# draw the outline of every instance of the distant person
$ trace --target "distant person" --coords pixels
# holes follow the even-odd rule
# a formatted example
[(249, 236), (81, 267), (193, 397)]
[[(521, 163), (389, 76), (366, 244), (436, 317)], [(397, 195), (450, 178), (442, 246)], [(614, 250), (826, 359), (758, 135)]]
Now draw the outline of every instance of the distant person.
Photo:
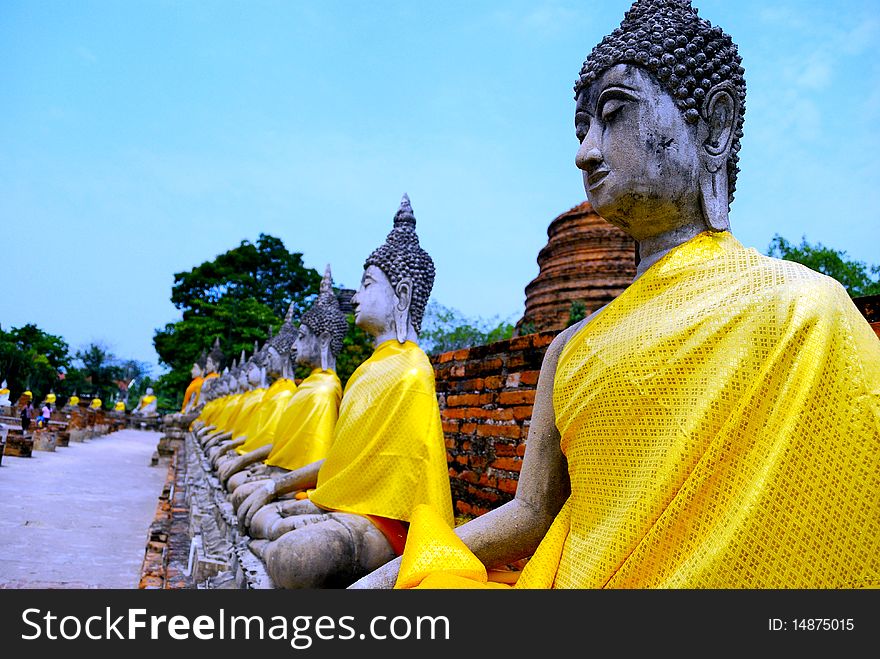
[(37, 427), (41, 428), (47, 426), (51, 416), (51, 410), (48, 402), (44, 402), (42, 407), (40, 416), (37, 417)]
[(20, 415), (22, 430), (25, 432), (27, 432), (30, 426), (33, 415), (34, 410), (32, 402), (29, 400), (25, 406), (21, 409)]

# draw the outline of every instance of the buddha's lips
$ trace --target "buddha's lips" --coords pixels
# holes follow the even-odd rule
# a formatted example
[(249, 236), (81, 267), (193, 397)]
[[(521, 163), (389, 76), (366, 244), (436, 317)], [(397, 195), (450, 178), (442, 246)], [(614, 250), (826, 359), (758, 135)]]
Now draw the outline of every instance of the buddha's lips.
[(595, 187), (604, 180), (604, 179), (610, 172), (610, 170), (602, 168), (593, 172), (588, 175), (588, 184), (591, 189)]

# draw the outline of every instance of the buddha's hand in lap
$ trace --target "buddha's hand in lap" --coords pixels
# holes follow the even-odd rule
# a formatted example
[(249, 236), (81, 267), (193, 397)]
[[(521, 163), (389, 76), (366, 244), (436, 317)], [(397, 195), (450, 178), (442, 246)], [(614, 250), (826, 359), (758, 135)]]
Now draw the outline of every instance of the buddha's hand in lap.
[(234, 510), (238, 511), (248, 496), (263, 485), (265, 479), (258, 481), (250, 481), (242, 484), (234, 490), (231, 496), (231, 502), (233, 505)]
[(246, 498), (238, 509), (237, 515), (240, 529), (244, 532), (250, 525), (253, 517), (260, 508), (275, 498), (275, 481), (269, 480), (255, 488)]

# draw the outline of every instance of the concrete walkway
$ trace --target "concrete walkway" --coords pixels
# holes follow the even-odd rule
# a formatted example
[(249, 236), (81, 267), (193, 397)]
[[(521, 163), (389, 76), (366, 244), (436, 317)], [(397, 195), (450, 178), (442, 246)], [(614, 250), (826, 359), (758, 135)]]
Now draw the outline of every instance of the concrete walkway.
[(150, 460), (162, 433), (136, 430), (123, 430), (59, 448), (54, 452), (34, 451), (31, 458), (4, 456), (0, 465), (0, 588), (137, 588), (149, 530), (167, 473), (167, 466), (150, 467)]

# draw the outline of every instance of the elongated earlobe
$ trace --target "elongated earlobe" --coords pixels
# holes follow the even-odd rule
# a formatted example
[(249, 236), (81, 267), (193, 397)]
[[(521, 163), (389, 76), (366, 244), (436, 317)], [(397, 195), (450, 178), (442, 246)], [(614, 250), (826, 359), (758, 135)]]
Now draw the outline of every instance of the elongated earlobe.
[(400, 281), (395, 290), (397, 301), (393, 309), (396, 337), (400, 344), (405, 343), (409, 334), (411, 297), (412, 287), (409, 278)]
[(705, 136), (699, 176), (699, 181), (703, 214), (707, 227), (714, 231), (729, 231), (729, 185), (727, 165), (735, 134), (735, 125), (739, 112), (738, 94), (728, 81), (713, 87), (706, 96), (702, 109)]

